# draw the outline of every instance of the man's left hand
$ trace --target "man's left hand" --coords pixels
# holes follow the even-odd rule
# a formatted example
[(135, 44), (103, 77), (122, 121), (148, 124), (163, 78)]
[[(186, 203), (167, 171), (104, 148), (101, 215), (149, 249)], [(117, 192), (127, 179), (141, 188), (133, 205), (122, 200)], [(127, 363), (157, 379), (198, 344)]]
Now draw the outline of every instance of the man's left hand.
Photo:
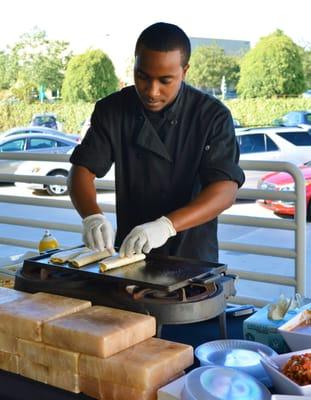
[(133, 254), (148, 253), (150, 252), (152, 248), (156, 248), (160, 247), (165, 244), (170, 237), (176, 235), (176, 231), (171, 221), (167, 217), (163, 216), (155, 221), (136, 226), (126, 237), (123, 242), (120, 248), (119, 253), (121, 257), (131, 257)]

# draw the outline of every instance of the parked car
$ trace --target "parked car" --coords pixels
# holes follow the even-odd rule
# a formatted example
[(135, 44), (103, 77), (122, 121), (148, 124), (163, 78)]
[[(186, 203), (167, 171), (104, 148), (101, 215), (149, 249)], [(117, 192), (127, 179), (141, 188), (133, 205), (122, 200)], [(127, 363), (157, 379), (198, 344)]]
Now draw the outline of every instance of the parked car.
[(30, 124), (32, 126), (42, 126), (58, 130), (62, 130), (62, 125), (58, 120), (56, 114), (52, 113), (45, 113), (41, 114), (34, 114), (31, 119)]
[[(67, 153), (73, 149), (77, 144), (75, 141), (46, 134), (35, 134), (23, 134), (6, 137), (0, 140), (0, 153), (9, 152), (45, 153)], [(17, 160), (10, 160), (0, 159), (0, 173), (13, 174), (17, 168), (23, 161)]]
[(236, 91), (234, 90), (228, 90), (225, 95), (225, 99), (236, 99), (238, 96)]
[(233, 123), (235, 128), (241, 128), (242, 126), (239, 120), (235, 118), (233, 118)]
[(81, 126), (80, 135), (82, 139), (83, 139), (87, 132), (91, 124), (91, 119), (90, 117), (88, 118), (82, 122)]
[[(72, 164), (68, 162), (33, 161), (25, 161), (16, 169), (15, 174), (20, 175), (45, 176), (52, 176), (67, 177)], [(67, 185), (62, 185), (33, 183), (15, 182), (15, 186), (27, 188), (33, 190), (46, 190), (49, 195), (59, 196), (68, 194)], [(114, 167), (112, 167), (105, 176), (101, 180), (109, 182), (109, 189), (114, 189)], [(71, 153), (73, 149), (68, 152)]]
[(311, 125), (311, 111), (309, 110), (303, 110), (299, 111), (292, 111), (286, 114), (285, 115), (278, 119), (274, 120), (273, 124), (276, 126), (280, 126), (291, 127), (302, 125)]
[(77, 143), (81, 143), (81, 138), (79, 134), (61, 132), (57, 130), (49, 128), (43, 127), (31, 126), (27, 126), (29, 127), (18, 127), (10, 129), (0, 134), (0, 138), (1, 138), (18, 134), (47, 134), (67, 139), (76, 141)]
[(305, 98), (311, 98), (311, 89), (308, 89), (308, 90), (302, 93), (302, 97)]
[[(309, 160), (311, 152), (311, 136), (308, 129), (297, 127), (293, 128), (281, 127), (272, 127), (268, 128), (245, 128), (241, 130), (237, 129), (236, 134), (237, 140), (240, 147), (240, 160), (284, 161), (291, 162), (294, 164), (299, 165)], [(243, 187), (252, 188), (256, 188), (258, 180), (262, 174), (262, 171), (245, 171), (246, 175), (246, 181)]]
[[(258, 189), (264, 190), (285, 191), (295, 191), (295, 184), (292, 176), (285, 172), (272, 172), (262, 176), (258, 182)], [(295, 203), (291, 202), (276, 200), (259, 200), (258, 203), (268, 209), (273, 210), (276, 214), (295, 216)], [(299, 167), (303, 175), (305, 180), (306, 192), (306, 205), (307, 219), (311, 222), (311, 160), (310, 160)]]

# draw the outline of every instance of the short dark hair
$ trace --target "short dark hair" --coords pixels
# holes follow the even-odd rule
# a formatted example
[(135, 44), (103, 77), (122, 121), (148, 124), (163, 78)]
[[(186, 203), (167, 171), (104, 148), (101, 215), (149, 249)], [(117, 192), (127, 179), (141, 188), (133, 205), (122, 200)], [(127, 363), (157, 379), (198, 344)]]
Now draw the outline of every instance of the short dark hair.
[(188, 64), (190, 58), (191, 52), (191, 46), (190, 41), (188, 37), (182, 29), (175, 25), (169, 23), (160, 22), (153, 24), (143, 30), (137, 40), (135, 48), (135, 57), (139, 53), (142, 46), (143, 46), (151, 50), (166, 52), (175, 50), (179, 49), (181, 53), (182, 58), (181, 62), (183, 67)]

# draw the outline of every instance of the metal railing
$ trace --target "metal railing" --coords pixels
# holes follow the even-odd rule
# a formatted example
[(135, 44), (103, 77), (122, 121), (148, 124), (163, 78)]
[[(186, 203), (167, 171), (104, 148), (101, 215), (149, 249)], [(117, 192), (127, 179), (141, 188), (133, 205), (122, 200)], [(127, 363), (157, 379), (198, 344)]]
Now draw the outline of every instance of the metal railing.
[[(230, 269), (230, 272), (237, 274), (240, 279), (290, 286), (294, 287), (295, 291), (305, 296), (307, 293), (306, 270), (306, 194), (304, 177), (298, 167), (288, 162), (266, 161), (241, 161), (240, 166), (245, 170), (280, 171), (284, 171), (288, 173), (292, 176), (295, 183), (295, 190), (291, 192), (250, 189), (239, 189), (238, 199), (248, 199), (279, 200), (295, 203), (295, 217), (291, 220), (266, 218), (246, 216), (221, 215), (219, 218), (219, 223), (238, 225), (288, 230), (294, 232), (294, 248), (264, 246), (231, 242), (220, 242), (220, 249), (262, 255), (266, 255), (279, 257), (293, 259), (294, 263), (294, 276), (288, 277), (283, 275), (267, 274), (250, 271), (245, 271)], [(264, 305), (262, 301), (254, 301), (254, 299), (236, 297), (235, 302), (245, 303), (252, 302), (258, 305)]]
[[(291, 192), (273, 191), (241, 188), (238, 193), (238, 199), (248, 199), (252, 200), (261, 199), (290, 201), (295, 203), (296, 214), (293, 220), (265, 218), (240, 215), (222, 214), (219, 218), (220, 224), (224, 224), (289, 230), (294, 232), (295, 237), (294, 248), (275, 247), (266, 245), (248, 244), (229, 241), (220, 241), (219, 245), (220, 249), (253, 254), (273, 256), (293, 259), (295, 266), (294, 276), (288, 277), (283, 275), (269, 274), (234, 269), (230, 269), (230, 273), (235, 273), (242, 279), (261, 282), (265, 282), (291, 286), (302, 295), (306, 295), (306, 203), (305, 184), (303, 176), (299, 168), (292, 164), (287, 162), (249, 161), (241, 161), (240, 165), (244, 170), (285, 171), (292, 175), (295, 182), (295, 191)], [(60, 223), (8, 216), (2, 211), (0, 215), (0, 224), (16, 225), (18, 226), (54, 229), (71, 232), (81, 232), (81, 224)], [(0, 202), (7, 203), (33, 205), (62, 208), (73, 208), (71, 201), (55, 198), (44, 199), (36, 198), (27, 198), (23, 196), (0, 195)], [(0, 182), (30, 182), (66, 185), (66, 178), (49, 176), (43, 177), (24, 175), (0, 174)], [(58, 154), (0, 153), (0, 159), (23, 160), (55, 161), (68, 162), (69, 155)], [(37, 242), (0, 237), (0, 244), (37, 249)], [(96, 183), (97, 189), (112, 189), (114, 185), (113, 181), (103, 182), (97, 179)], [(115, 204), (99, 203), (104, 212), (115, 212)], [(250, 298), (235, 298), (240, 303), (250, 302)], [(251, 299), (254, 304), (262, 306), (261, 300)]]

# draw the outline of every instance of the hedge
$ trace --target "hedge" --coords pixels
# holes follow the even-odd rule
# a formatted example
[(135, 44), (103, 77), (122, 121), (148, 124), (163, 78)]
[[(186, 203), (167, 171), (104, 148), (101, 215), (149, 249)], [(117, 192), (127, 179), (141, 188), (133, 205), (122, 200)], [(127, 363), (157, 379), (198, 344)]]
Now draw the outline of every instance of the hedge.
[(94, 104), (84, 103), (73, 104), (58, 102), (56, 103), (39, 103), (27, 104), (23, 103), (9, 104), (0, 104), (0, 132), (14, 127), (30, 125), (29, 124), (33, 114), (38, 113), (50, 112), (56, 114), (59, 120), (63, 125), (63, 129), (65, 132), (74, 133), (80, 132), (81, 125), (85, 119), (89, 117), (94, 107)]
[[(63, 131), (73, 133), (80, 132), (81, 125), (85, 119), (89, 117), (94, 107), (94, 104), (86, 103), (71, 104), (60, 102), (50, 104), (48, 103), (42, 103), (26, 104), (22, 103), (10, 104), (0, 104), (0, 132), (15, 127), (28, 125), (34, 113), (52, 112), (55, 113), (63, 124)], [(234, 118), (238, 119), (243, 126), (262, 126), (271, 125), (274, 119), (280, 118), (284, 114), (290, 111), (297, 110), (311, 110), (311, 99), (299, 98), (280, 98), (276, 99), (234, 99), (225, 101), (225, 103), (232, 113)]]
[(268, 126), (272, 124), (274, 120), (279, 118), (283, 115), (290, 111), (303, 110), (311, 110), (311, 99), (303, 98), (287, 98), (265, 99), (256, 98), (258, 99), (233, 99), (224, 102), (231, 111), (233, 116), (244, 126)]

